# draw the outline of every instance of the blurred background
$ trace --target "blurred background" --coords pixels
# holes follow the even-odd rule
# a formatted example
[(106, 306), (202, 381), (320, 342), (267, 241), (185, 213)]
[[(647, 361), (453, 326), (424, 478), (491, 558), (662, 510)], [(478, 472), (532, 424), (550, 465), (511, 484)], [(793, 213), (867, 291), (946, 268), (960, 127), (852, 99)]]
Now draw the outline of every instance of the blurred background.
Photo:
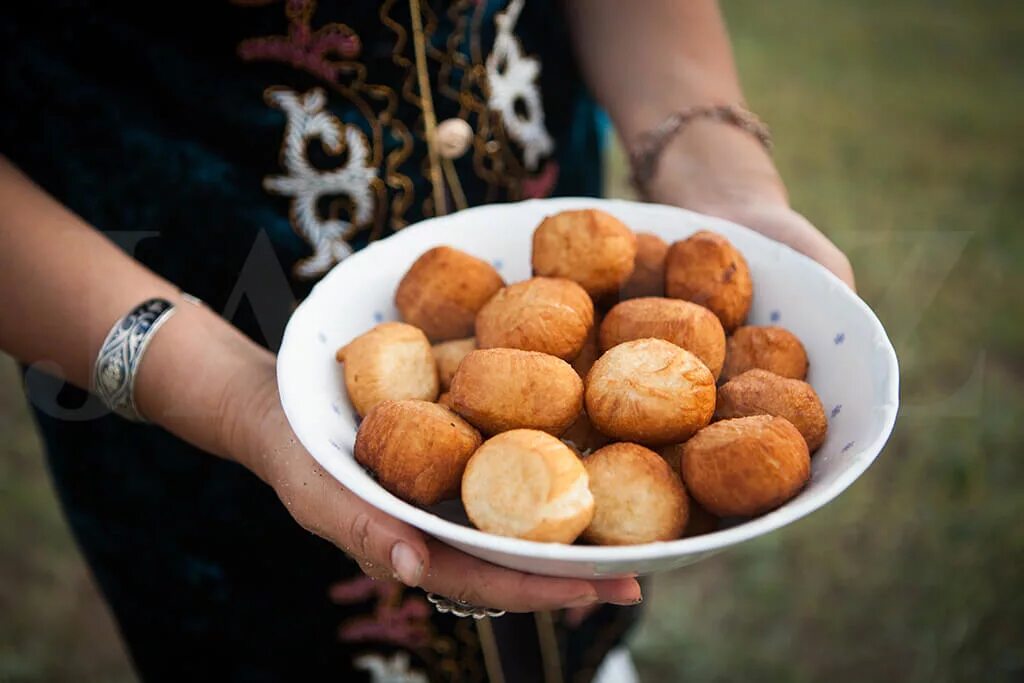
[[(1024, 115), (1024, 8), (1016, 1), (911, 0), (840, 3), (817, 0), (723, 0), (750, 106), (773, 125), (777, 160), (796, 205), (851, 255), (861, 293), (886, 324), (902, 362), (902, 409), (894, 435), (879, 462), (836, 502), (795, 525), (686, 569), (654, 578), (647, 595), (648, 615), (630, 644), (645, 681), (1024, 681), (1024, 552), (1024, 252)], [(60, 516), (12, 362), (0, 357), (0, 681), (134, 681), (113, 625)], [(627, 197), (621, 151), (609, 149), (609, 195)]]

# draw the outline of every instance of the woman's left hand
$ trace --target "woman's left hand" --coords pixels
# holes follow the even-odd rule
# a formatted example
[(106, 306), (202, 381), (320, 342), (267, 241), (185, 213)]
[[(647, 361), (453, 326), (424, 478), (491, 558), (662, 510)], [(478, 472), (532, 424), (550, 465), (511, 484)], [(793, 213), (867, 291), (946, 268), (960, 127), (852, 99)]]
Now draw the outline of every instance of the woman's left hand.
[(645, 189), (648, 198), (659, 203), (672, 204), (735, 222), (791, 247), (820, 263), (853, 288), (854, 284), (853, 270), (846, 255), (806, 218), (790, 207), (787, 192), (770, 156), (756, 139), (747, 132), (718, 122), (696, 121), (669, 142), (659, 162), (656, 174)]
[(783, 202), (756, 202), (737, 202), (730, 204), (713, 204), (688, 208), (729, 220), (754, 230), (772, 239), (787, 245), (816, 261), (835, 274), (849, 286), (855, 290), (854, 274), (849, 259), (838, 247), (806, 218)]

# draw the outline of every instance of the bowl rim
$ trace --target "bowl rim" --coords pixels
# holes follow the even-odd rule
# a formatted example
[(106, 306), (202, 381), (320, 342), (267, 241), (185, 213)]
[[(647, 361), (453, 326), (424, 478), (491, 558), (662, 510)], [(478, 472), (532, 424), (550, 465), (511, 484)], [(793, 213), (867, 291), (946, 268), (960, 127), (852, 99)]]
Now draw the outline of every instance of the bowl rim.
[[(558, 197), (478, 206), (459, 211), (457, 216), (513, 211), (522, 206), (541, 203), (554, 210), (578, 208), (613, 208), (643, 204), (687, 214), (692, 218), (719, 224), (727, 224), (768, 248), (788, 251), (810, 269), (815, 270), (847, 297), (874, 328), (874, 343), (885, 360), (884, 397), (873, 409), (881, 412), (881, 428), (871, 442), (857, 448), (849, 456), (866, 453), (870, 455), (848, 468), (813, 497), (793, 499), (775, 510), (735, 526), (694, 537), (625, 546), (596, 546), (540, 542), (500, 536), (447, 520), (396, 497), (372, 479), (345, 481), (332, 464), (333, 458), (322, 461), (315, 452), (323, 444), (307, 444), (296, 430), (296, 436), (314, 459), (353, 493), (383, 512), (443, 541), (519, 557), (569, 562), (617, 565), (713, 552), (774, 531), (800, 519), (832, 501), (862, 475), (880, 454), (894, 427), (899, 405), (899, 369), (896, 353), (880, 321), (870, 306), (834, 274), (802, 253), (735, 222), (678, 207), (625, 200), (582, 197)], [(286, 327), (277, 359), (277, 379), (283, 409), (291, 425), (296, 425), (295, 407), (303, 404), (302, 398), (292, 394), (299, 389), (287, 380), (290, 343), (297, 335), (298, 321), (312, 311), (311, 301), (319, 289), (338, 272), (339, 263), (313, 287), (310, 293), (293, 312)], [(426, 219), (408, 226), (386, 239), (399, 239), (407, 233), (424, 231), (456, 214)], [(342, 261), (371, 259), (387, 240), (379, 240)]]

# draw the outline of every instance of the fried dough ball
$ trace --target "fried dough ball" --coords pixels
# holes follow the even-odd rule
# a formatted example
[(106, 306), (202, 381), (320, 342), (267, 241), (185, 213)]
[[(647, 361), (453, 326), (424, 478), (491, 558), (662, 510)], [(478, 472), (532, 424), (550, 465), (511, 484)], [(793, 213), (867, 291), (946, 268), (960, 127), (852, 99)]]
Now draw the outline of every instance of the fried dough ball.
[(637, 249), (634, 270), (628, 281), (622, 286), (619, 299), (624, 300), (642, 297), (659, 297), (664, 296), (665, 277), (665, 261), (669, 246), (665, 241), (658, 236), (651, 233), (636, 233)]
[(808, 360), (805, 349), (799, 339), (786, 329), (776, 326), (741, 326), (727, 340), (725, 361), (721, 377), (726, 381), (754, 368), (767, 370), (779, 376), (802, 380), (807, 376)]
[(397, 322), (386, 322), (376, 326), (338, 350), (336, 354), (337, 361), (344, 363), (344, 379), (349, 398), (359, 415), (364, 416), (378, 403), (385, 400), (420, 399), (432, 401), (437, 397), (439, 388), (437, 370), (429, 342), (423, 332), (414, 326)]
[(589, 479), (589, 487), (594, 499), (594, 517), (583, 533), (584, 541), (602, 545), (622, 545), (674, 540), (681, 536), (688, 520), (688, 499), (679, 476), (657, 453), (633, 443), (616, 443), (600, 449), (583, 460)]
[(455, 411), (487, 435), (522, 428), (536, 429), (558, 436), (578, 417), (582, 407), (583, 382), (569, 364), (553, 356), (536, 352), (502, 348), (473, 351), (464, 358), (453, 378), (450, 390), (450, 400)]
[(437, 404), (452, 410), (451, 397), (450, 392), (446, 391), (441, 393), (436, 402)]
[(354, 454), (357, 462), (372, 471), (384, 488), (399, 497), (424, 507), (457, 497), (466, 463), (482, 442), (480, 434), (463, 419), (443, 406), (420, 400), (383, 401), (373, 408), (361, 423), (356, 436)]
[(771, 415), (785, 418), (794, 425), (804, 438), (811, 453), (817, 450), (825, 440), (828, 424), (821, 401), (811, 385), (801, 380), (782, 377), (764, 370), (752, 369), (732, 379), (719, 388), (715, 416), (716, 420), (744, 417), (754, 415)]
[(461, 490), (462, 498), (468, 517), (476, 527), (486, 532), (534, 541), (572, 543), (592, 520), (595, 503), (588, 487), (588, 478), (584, 466), (570, 448), (553, 436), (537, 430), (516, 429), (490, 438), (471, 457), (463, 475)]
[(666, 259), (666, 293), (668, 297), (688, 300), (706, 307), (718, 316), (726, 332), (730, 332), (743, 323), (747, 316), (751, 303), (753, 291), (751, 278), (747, 264), (741, 253), (723, 236), (709, 231), (699, 231), (687, 239), (673, 244), (669, 249)]
[(512, 348), (545, 353), (567, 360), (575, 358), (580, 352), (594, 321), (593, 303), (585, 291), (573, 281), (559, 278), (535, 277), (529, 280), (511, 285), (500, 290), (479, 312), (476, 321), (478, 348)]
[(600, 210), (584, 209), (564, 211), (544, 219), (533, 234), (532, 263), (534, 275), (566, 278), (576, 281), (593, 297), (616, 293), (632, 274), (637, 250), (637, 236), (618, 219)]
[[(683, 537), (685, 538), (710, 533), (718, 529), (721, 520), (706, 510), (691, 497), (689, 501), (689, 519)], [(681, 468), (682, 458), (685, 442), (661, 447), (657, 452), (671, 466), (673, 471), (682, 476)]]
[(437, 365), (441, 391), (448, 391), (452, 378), (463, 358), (476, 348), (476, 339), (472, 338), (454, 340), (433, 344), (432, 351)]
[(711, 372), (695, 355), (669, 342), (659, 339), (641, 339), (622, 343), (609, 350), (596, 362), (587, 377), (585, 397), (587, 414), (600, 431), (614, 438), (653, 446), (683, 441), (709, 422), (715, 407), (715, 384)]
[(757, 515), (778, 507), (795, 496), (804, 486), (810, 477), (810, 458), (806, 443), (798, 430), (785, 418), (760, 415), (716, 422), (701, 430), (685, 444), (682, 459), (682, 474), (687, 491), (711, 513), (724, 517)]
[(685, 530), (683, 534), (683, 539), (710, 533), (717, 531), (721, 524), (721, 519), (708, 511), (691, 498), (689, 502), (689, 519)]
[(601, 349), (605, 351), (623, 342), (643, 338), (659, 338), (673, 343), (693, 353), (708, 367), (716, 379), (721, 371), (726, 353), (725, 333), (718, 318), (707, 308), (684, 300), (653, 297), (645, 297), (625, 301), (616, 305), (610, 310), (601, 323), (599, 337)]
[(473, 335), (475, 318), (478, 311), (505, 283), (496, 270), (489, 263), (447, 245), (429, 249), (417, 259), (402, 279), (395, 294), (395, 303), (403, 320), (422, 329), (431, 340), (438, 341), (465, 338)]
[(581, 378), (585, 378), (590, 369), (601, 354), (598, 338), (599, 322), (595, 314), (595, 320), (584, 342), (583, 347), (577, 356), (572, 360), (571, 365), (577, 372)]
[(672, 468), (675, 472), (680, 473), (680, 468), (684, 443), (666, 445), (658, 449), (657, 452)]
[(582, 456), (603, 447), (609, 443), (610, 439), (595, 428), (584, 410), (577, 418), (561, 435), (561, 439)]

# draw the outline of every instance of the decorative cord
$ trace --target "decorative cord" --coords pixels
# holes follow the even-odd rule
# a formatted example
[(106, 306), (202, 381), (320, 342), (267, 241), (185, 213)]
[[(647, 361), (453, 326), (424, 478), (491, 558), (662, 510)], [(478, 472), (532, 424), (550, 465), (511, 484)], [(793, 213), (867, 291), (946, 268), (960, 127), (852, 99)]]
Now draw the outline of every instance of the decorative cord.
[(424, 132), (427, 144), (435, 215), (443, 215), (447, 213), (444, 186), (440, 161), (435, 141), (437, 124), (428, 72), (420, 0), (409, 0), (414, 40), (414, 46), (419, 89), (424, 121)]

